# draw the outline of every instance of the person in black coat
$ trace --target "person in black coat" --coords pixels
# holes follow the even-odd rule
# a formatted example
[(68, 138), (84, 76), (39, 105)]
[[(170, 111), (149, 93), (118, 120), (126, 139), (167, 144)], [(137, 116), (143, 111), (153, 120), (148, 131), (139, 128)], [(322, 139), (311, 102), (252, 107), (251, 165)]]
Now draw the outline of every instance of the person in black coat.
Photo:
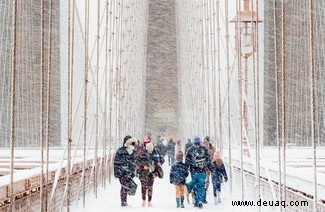
[(121, 204), (122, 207), (128, 206), (127, 201), (127, 196), (128, 192), (131, 188), (130, 187), (130, 183), (134, 181), (132, 179), (135, 175), (136, 161), (134, 147), (137, 141), (137, 140), (128, 135), (124, 138), (123, 145), (122, 147), (118, 148), (115, 154), (114, 161), (114, 176), (119, 179), (121, 186), (120, 194)]
[(185, 155), (187, 152), (188, 148), (192, 146), (193, 145), (190, 138), (188, 138), (187, 143), (185, 145)]
[(163, 144), (162, 140), (159, 139), (156, 146), (155, 147), (156, 150), (158, 151), (162, 158), (164, 158), (167, 152), (167, 147)]
[(171, 166), (175, 161), (175, 148), (176, 144), (173, 140), (172, 138), (171, 138), (168, 143), (167, 146), (168, 161), (168, 165)]
[(180, 151), (177, 153), (176, 160), (177, 162), (172, 165), (170, 173), (170, 183), (175, 185), (176, 193), (176, 198), (177, 208), (182, 207), (180, 208), (184, 208), (184, 196), (186, 184), (186, 178), (189, 174), (187, 167), (183, 161), (183, 153), (184, 152)]
[(205, 188), (206, 172), (211, 169), (211, 159), (206, 148), (202, 146), (201, 145), (201, 140), (198, 136), (194, 139), (194, 143), (187, 151), (186, 156), (185, 163), (189, 169), (193, 183), (194, 197), (195, 202), (194, 205), (196, 207), (203, 208), (203, 207)]

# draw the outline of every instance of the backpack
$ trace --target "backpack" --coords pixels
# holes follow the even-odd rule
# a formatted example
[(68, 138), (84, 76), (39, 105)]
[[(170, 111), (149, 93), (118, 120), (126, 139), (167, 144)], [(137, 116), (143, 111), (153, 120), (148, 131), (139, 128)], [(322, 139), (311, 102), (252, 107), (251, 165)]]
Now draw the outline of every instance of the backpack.
[(198, 147), (200, 148), (195, 148), (195, 151), (193, 151), (193, 164), (194, 162), (193, 166), (196, 167), (200, 168), (198, 169), (203, 169), (205, 168), (207, 164), (206, 157), (206, 153), (203, 148), (204, 147)]

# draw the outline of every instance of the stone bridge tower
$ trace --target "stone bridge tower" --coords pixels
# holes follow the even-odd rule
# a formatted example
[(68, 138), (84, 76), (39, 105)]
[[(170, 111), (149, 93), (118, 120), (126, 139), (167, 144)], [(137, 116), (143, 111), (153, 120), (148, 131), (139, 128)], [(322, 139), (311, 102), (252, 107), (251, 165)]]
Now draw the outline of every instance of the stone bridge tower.
[(176, 46), (176, 29), (175, 6), (175, 0), (150, 0), (149, 6), (148, 45), (147, 50), (148, 54), (147, 63), (146, 102), (146, 133), (151, 133), (154, 140), (159, 133), (163, 133), (167, 136), (178, 137), (178, 84)]

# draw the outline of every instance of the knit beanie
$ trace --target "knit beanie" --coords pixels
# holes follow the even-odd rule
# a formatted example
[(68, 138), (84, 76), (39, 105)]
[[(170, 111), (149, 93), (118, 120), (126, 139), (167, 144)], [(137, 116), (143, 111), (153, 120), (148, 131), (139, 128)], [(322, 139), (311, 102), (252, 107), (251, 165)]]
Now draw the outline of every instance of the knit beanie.
[(150, 138), (149, 137), (145, 137), (143, 141), (144, 146), (146, 146), (146, 144), (150, 142)]
[(145, 147), (147, 151), (153, 151), (154, 147), (153, 143), (149, 142), (150, 143), (147, 143)]
[(222, 159), (221, 153), (219, 149), (216, 149), (214, 153), (214, 157), (213, 155), (214, 160), (221, 159)]

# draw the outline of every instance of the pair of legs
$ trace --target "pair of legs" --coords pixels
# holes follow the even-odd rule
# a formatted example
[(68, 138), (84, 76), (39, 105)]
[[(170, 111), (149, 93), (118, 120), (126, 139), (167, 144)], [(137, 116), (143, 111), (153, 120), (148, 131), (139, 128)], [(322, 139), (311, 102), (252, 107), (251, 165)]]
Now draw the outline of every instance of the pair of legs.
[(206, 199), (206, 195), (210, 184), (210, 175), (207, 174), (206, 176), (205, 187), (204, 199), (204, 203), (207, 203)]
[(193, 173), (191, 176), (193, 184), (194, 196), (195, 201), (194, 206), (197, 207), (203, 207), (204, 197), (205, 190), (205, 186), (206, 174), (204, 173)]
[(128, 180), (125, 178), (119, 178), (120, 183), (121, 185), (120, 196), (121, 202), (121, 206), (127, 206), (127, 197), (128, 187), (127, 189), (128, 184)]
[(148, 202), (151, 202), (152, 199), (153, 189), (154, 178), (150, 175), (143, 178), (140, 178), (141, 186), (142, 200), (145, 201), (146, 199), (146, 194), (148, 190)]
[(214, 201), (215, 205), (216, 205), (221, 202), (221, 196), (220, 198), (221, 192), (221, 182), (217, 181), (215, 182), (213, 182), (213, 189)]
[(178, 184), (180, 185), (175, 185), (176, 193), (176, 199), (177, 207), (185, 208), (184, 207), (184, 201), (185, 187), (187, 187), (183, 184)]
[(168, 162), (169, 166), (173, 165), (175, 161), (175, 154), (171, 153), (168, 153)]

